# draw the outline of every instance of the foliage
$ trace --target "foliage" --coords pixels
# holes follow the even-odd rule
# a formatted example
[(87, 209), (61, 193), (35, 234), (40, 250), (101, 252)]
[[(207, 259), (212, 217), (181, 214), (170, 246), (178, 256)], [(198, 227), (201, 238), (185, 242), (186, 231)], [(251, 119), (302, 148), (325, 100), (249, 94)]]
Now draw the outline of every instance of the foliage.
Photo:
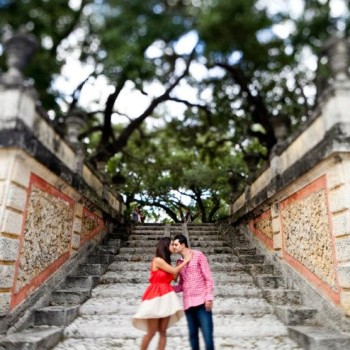
[[(267, 162), (271, 151), (278, 141), (274, 129), (274, 118), (287, 118), (288, 132), (292, 132), (312, 114), (320, 88), (329, 76), (322, 49), (324, 43), (330, 36), (340, 32), (346, 37), (349, 33), (349, 2), (344, 0), (304, 0), (298, 13), (292, 1), (286, 1), (283, 7), (269, 0), (200, 0), (196, 1), (174, 0), (85, 0), (78, 1), (48, 0), (0, 0), (0, 21), (1, 35), (16, 30), (22, 26), (38, 37), (42, 47), (24, 74), (33, 78), (43, 104), (56, 124), (63, 126), (67, 114), (78, 107), (87, 113), (87, 124), (80, 137), (86, 145), (87, 156), (92, 162), (106, 161), (111, 183), (124, 194), (128, 207), (135, 202), (149, 206), (149, 215), (159, 215), (155, 208), (161, 208), (174, 220), (180, 220), (184, 209), (189, 206), (204, 221), (214, 220), (225, 205), (241, 191), (251, 176)], [(80, 77), (77, 86), (71, 91), (61, 91), (56, 83), (66, 65), (74, 56), (90, 73)], [(123, 115), (120, 104), (125, 91), (137, 92), (149, 102), (137, 116)], [(87, 105), (81, 104), (87, 85), (97, 87), (101, 79), (106, 81), (106, 97), (102, 98), (98, 95)], [(188, 35), (197, 36), (198, 44), (184, 55), (176, 45)], [(170, 103), (183, 106), (184, 113), (170, 113)], [(0, 49), (0, 68), (5, 69), (3, 56)], [(342, 3), (343, 11), (334, 11), (336, 5)], [(185, 91), (193, 91), (192, 96), (187, 96)]]

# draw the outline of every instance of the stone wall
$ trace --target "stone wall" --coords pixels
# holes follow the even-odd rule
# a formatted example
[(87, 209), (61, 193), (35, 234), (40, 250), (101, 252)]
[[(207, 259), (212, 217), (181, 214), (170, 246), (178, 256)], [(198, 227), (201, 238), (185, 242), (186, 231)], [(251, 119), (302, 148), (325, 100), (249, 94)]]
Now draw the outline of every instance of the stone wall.
[[(66, 273), (73, 268), (72, 264), (78, 256), (80, 261), (91, 247), (103, 237), (111, 226), (122, 223), (124, 207), (120, 196), (110, 188), (103, 175), (82, 160), (81, 155), (73, 145), (66, 141), (45, 116), (37, 109), (37, 100), (32, 88), (22, 85), (5, 85), (0, 83), (0, 317), (5, 315), (8, 320), (14, 315), (26, 307), (30, 307), (30, 299), (37, 303), (38, 295), (44, 296), (41, 289), (45, 288), (45, 294), (57, 285), (58, 276), (63, 281)], [(0, 320), (2, 327), (7, 323)]]
[(232, 225), (247, 229), (250, 234), (265, 253), (278, 259), (281, 265), (287, 266), (322, 299), (327, 301), (339, 314), (350, 316), (350, 134), (350, 79), (343, 77), (341, 81), (336, 80), (320, 98), (318, 108), (303, 129), (299, 131), (277, 147), (271, 156), (269, 163), (255, 178), (230, 206), (230, 221)]

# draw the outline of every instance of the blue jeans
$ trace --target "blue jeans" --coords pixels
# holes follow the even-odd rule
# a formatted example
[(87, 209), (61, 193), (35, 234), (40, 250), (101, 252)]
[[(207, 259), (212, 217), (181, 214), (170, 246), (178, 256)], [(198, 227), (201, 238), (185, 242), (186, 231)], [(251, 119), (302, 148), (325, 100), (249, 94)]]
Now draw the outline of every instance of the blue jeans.
[(206, 350), (214, 350), (213, 329), (213, 322), (212, 313), (205, 310), (204, 304), (192, 307), (184, 311), (187, 319), (189, 333), (189, 337), (192, 350), (200, 350), (199, 341), (199, 329), (201, 329), (203, 336), (205, 344)]

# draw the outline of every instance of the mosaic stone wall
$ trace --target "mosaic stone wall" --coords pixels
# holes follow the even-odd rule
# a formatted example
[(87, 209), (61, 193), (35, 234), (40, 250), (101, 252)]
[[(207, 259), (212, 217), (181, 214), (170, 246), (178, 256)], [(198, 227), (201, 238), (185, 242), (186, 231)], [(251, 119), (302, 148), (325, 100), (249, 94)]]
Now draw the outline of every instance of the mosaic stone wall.
[(100, 226), (101, 220), (101, 219), (92, 213), (84, 209), (83, 213), (82, 224), (81, 235), (81, 239), (83, 242), (85, 237), (86, 238)]
[(271, 214), (261, 219), (259, 219), (254, 223), (254, 227), (261, 233), (266, 237), (271, 240), (273, 239), (272, 222)]
[(24, 234), (20, 252), (20, 256), (16, 286), (16, 293), (25, 286), (65, 253), (69, 252), (73, 221), (73, 209), (70, 203), (32, 185), (27, 210), (27, 218), (25, 223)]
[(332, 251), (332, 244), (327, 205), (327, 195), (325, 189), (321, 189), (312, 193), (305, 197), (290, 203), (283, 207), (281, 211), (281, 216), (284, 240), (284, 252), (288, 253), (289, 255), (304, 266), (332, 289), (336, 291), (336, 281), (333, 256)]

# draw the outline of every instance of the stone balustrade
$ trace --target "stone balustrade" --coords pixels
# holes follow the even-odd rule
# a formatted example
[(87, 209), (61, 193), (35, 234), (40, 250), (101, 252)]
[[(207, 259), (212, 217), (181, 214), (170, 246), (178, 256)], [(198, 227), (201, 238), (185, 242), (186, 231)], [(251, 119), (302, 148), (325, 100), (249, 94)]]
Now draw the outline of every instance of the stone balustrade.
[(24, 66), (14, 59), (12, 68), (0, 77), (0, 332), (32, 303), (36, 303), (44, 288), (47, 292), (56, 285), (58, 275), (62, 274), (62, 278), (75, 267), (69, 263), (75, 259), (82, 259), (89, 249), (100, 241), (113, 225), (117, 225), (122, 222), (124, 208), (120, 195), (112, 191), (103, 175), (83, 160), (81, 149), (74, 144), (64, 139), (38, 107), (38, 99), (33, 86), (26, 81), (18, 69)]
[[(318, 108), (305, 126), (279, 146), (277, 151), (272, 153), (269, 163), (255, 178), (246, 189), (230, 206), (230, 222), (234, 225), (239, 222), (238, 226), (246, 232), (261, 250), (270, 256), (271, 261), (278, 261), (279, 266), (295, 273), (299, 279), (299, 288), (308, 290), (309, 296), (313, 293), (330, 305), (335, 311), (344, 316), (350, 316), (350, 142), (350, 78), (342, 65), (342, 72), (336, 71), (332, 82), (318, 99)], [(344, 46), (335, 41), (336, 46), (341, 48), (344, 56)]]

